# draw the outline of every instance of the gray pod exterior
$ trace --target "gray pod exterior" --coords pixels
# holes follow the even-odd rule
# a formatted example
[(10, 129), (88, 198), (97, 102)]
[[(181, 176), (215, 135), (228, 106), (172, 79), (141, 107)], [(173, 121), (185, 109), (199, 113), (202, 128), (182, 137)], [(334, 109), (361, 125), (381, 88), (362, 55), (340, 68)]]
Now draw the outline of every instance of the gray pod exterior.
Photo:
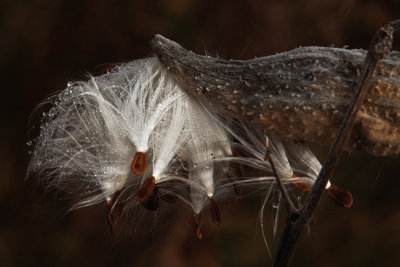
[[(186, 92), (206, 100), (211, 105), (221, 112), (240, 119), (289, 139), (304, 141), (309, 143), (330, 144), (336, 134), (353, 95), (355, 81), (358, 77), (367, 51), (325, 47), (303, 47), (275, 55), (243, 61), (237, 60), (226, 60), (197, 55), (184, 49), (178, 44), (157, 34), (152, 41), (154, 51), (162, 63), (173, 73), (176, 80)], [(356, 118), (352, 133), (347, 146), (347, 150), (360, 149), (377, 156), (400, 154), (400, 52), (391, 52), (387, 58), (379, 62), (367, 97)]]

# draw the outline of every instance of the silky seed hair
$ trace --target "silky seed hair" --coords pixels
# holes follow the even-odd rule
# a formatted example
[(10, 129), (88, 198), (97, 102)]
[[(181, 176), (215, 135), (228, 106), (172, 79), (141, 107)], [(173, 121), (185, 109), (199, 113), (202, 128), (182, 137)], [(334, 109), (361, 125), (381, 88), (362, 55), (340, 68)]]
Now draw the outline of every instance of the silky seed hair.
[(288, 160), (285, 149), (279, 137), (273, 133), (265, 133), (263, 130), (255, 128), (244, 122), (233, 120), (231, 122), (223, 124), (224, 129), (233, 137), (232, 146), (236, 153), (230, 160), (237, 163), (242, 164), (259, 171), (264, 175), (255, 177), (247, 176), (246, 179), (235, 182), (239, 184), (242, 183), (249, 184), (253, 183), (257, 184), (264, 183), (270, 183), (275, 181), (270, 163), (265, 159), (267, 152), (265, 141), (267, 135), (269, 142), (269, 147), (277, 169), (281, 178), (285, 181), (292, 176), (293, 172)]
[(179, 91), (180, 97), (175, 103), (169, 115), (164, 118), (154, 133), (152, 150), (153, 148), (153, 165), (152, 176), (154, 176), (157, 184), (167, 178), (162, 175), (169, 171), (168, 168), (173, 159), (177, 160), (177, 159), (182, 153), (183, 144), (185, 144), (187, 137), (187, 132), (184, 128), (187, 123), (187, 114), (185, 113), (184, 104), (187, 97), (182, 91)]
[[(161, 65), (157, 58), (146, 58), (117, 66), (108, 73), (97, 77), (90, 77), (89, 81), (68, 83), (67, 89), (45, 101), (54, 104), (43, 118), (27, 171), (29, 176), (35, 175), (47, 188), (63, 191), (80, 200), (74, 207), (80, 207), (106, 201), (108, 208), (108, 220), (113, 228), (123, 213), (133, 214), (140, 217), (140, 208), (155, 211), (161, 206), (160, 199), (171, 202), (176, 198), (190, 206), (196, 215), (197, 235), (201, 239), (198, 215), (208, 206), (211, 220), (218, 225), (221, 221), (218, 202), (238, 193), (237, 186), (255, 186), (264, 185), (268, 196), (275, 181), (269, 162), (264, 159), (266, 154), (265, 135), (269, 138), (272, 157), (285, 184), (298, 181), (308, 184), (315, 179), (321, 166), (312, 152), (295, 144), (283, 144), (278, 136), (218, 113), (206, 104), (187, 94), (180, 88), (168, 70)], [(235, 164), (246, 165), (257, 173), (229, 177)], [(334, 199), (339, 202), (346, 192), (333, 190)]]
[[(286, 142), (286, 148), (288, 152), (288, 156), (291, 163), (295, 172), (295, 179), (292, 184), (303, 191), (310, 191), (313, 185), (317, 178), (322, 166), (316, 157), (309, 148), (302, 144), (294, 142)], [(346, 189), (343, 189), (333, 184), (328, 180), (325, 188), (329, 196), (340, 205), (346, 208), (350, 208), (353, 204), (353, 198), (351, 192)]]
[(129, 176), (130, 184), (140, 183), (142, 177), (131, 172), (131, 162), (137, 152), (147, 152), (148, 148), (152, 146), (150, 137), (159, 122), (170, 113), (174, 102), (181, 97), (181, 91), (155, 57), (131, 62), (117, 67), (107, 74), (97, 77), (93, 77), (87, 82), (69, 83), (68, 87), (59, 95), (50, 99), (54, 104), (43, 120), (41, 127), (41, 132), (36, 144), (28, 169), (28, 174), (37, 173), (50, 188), (55, 187), (63, 191), (89, 197), (80, 203), (85, 205), (98, 202), (105, 197), (109, 199), (113, 193), (122, 188)]
[(223, 183), (219, 180), (224, 178), (224, 174), (216, 172), (214, 160), (231, 154), (229, 143), (229, 139), (226, 132), (222, 129), (216, 121), (218, 118), (210, 116), (203, 104), (192, 97), (188, 97), (185, 111), (188, 115), (187, 127), (188, 137), (186, 152), (185, 156), (188, 163), (189, 179), (191, 182), (191, 199), (193, 210), (197, 215), (206, 206), (209, 199), (213, 204), (213, 199), (217, 185)]
[(72, 194), (77, 194), (88, 198), (82, 201), (80, 205), (85, 205), (98, 202), (103, 198), (108, 197), (122, 186), (130, 173), (129, 164), (129, 159), (135, 151), (134, 145), (130, 142), (123, 129), (124, 125), (119, 123), (118, 116), (119, 110), (115, 107), (119, 102), (112, 98), (117, 90), (105, 97), (98, 89), (97, 82), (93, 77), (88, 83), (81, 82), (72, 84), (57, 97), (53, 98), (54, 104), (43, 121), (40, 135), (37, 141), (27, 173), (37, 173), (44, 183), (50, 186)]

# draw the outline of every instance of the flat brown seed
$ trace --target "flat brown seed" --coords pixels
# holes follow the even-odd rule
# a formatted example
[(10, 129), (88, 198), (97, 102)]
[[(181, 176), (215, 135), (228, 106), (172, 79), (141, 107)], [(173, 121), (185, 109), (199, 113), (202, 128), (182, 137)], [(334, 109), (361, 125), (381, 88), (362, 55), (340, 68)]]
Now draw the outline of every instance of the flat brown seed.
[[(232, 165), (235, 178), (236, 176), (238, 179), (242, 179), (240, 178), (244, 177), (242, 167), (240, 164), (233, 162)], [(233, 184), (234, 190), (236, 195), (240, 200), (241, 198), (240, 188), (238, 184), (234, 183)], [(233, 182), (233, 179), (229, 179), (232, 180)]]
[(150, 196), (152, 193), (154, 189), (155, 183), (155, 178), (153, 175), (145, 180), (140, 188), (136, 194), (136, 196), (135, 196), (137, 201), (142, 202), (146, 201)]
[(331, 185), (327, 190), (328, 193), (331, 198), (336, 202), (343, 207), (348, 208), (350, 208), (353, 204), (353, 197), (350, 191), (349, 190), (340, 188), (334, 185)]
[(136, 174), (141, 174), (145, 171), (147, 167), (147, 163), (146, 154), (145, 152), (136, 152), (135, 156), (132, 162), (131, 167), (132, 171)]
[(116, 65), (114, 64), (106, 64), (102, 66), (101, 66), (98, 72), (98, 75), (102, 75), (107, 73), (116, 67)]
[(108, 202), (107, 203), (107, 216), (108, 222), (111, 227), (111, 228), (113, 231), (118, 220), (122, 215), (124, 208), (125, 207), (123, 203), (119, 202), (117, 202), (119, 196), (122, 190), (118, 190), (113, 194), (112, 199)]
[(240, 199), (242, 198), (240, 189), (239, 185), (235, 184), (233, 184), (234, 189), (236, 197), (239, 199)]
[(161, 199), (168, 203), (175, 203), (177, 200), (177, 196), (173, 194), (169, 193), (164, 193), (166, 194), (161, 194)]
[(198, 216), (196, 213), (194, 216), (197, 229), (196, 234), (198, 239), (200, 240), (202, 239), (202, 235), (200, 226), (198, 220)]
[(202, 235), (200, 227), (198, 227), (196, 233), (198, 239), (201, 240), (202, 239)]
[(113, 217), (111, 212), (108, 209), (107, 212), (107, 220), (109, 225), (111, 229), (111, 231), (114, 231), (114, 229), (116, 222)]
[[(298, 189), (304, 192), (310, 192), (312, 188), (313, 187), (309, 184), (305, 182), (295, 180), (296, 179), (293, 179), (293, 181), (290, 182), (294, 185), (292, 186), (294, 186)], [(296, 177), (300, 177), (295, 174), (293, 174), (291, 178), (298, 178)]]
[(159, 190), (157, 186), (155, 186), (152, 193), (151, 194), (146, 201), (142, 202), (142, 204), (147, 210), (151, 211), (155, 211), (159, 208), (160, 204), (159, 197)]
[(210, 203), (210, 211), (211, 219), (213, 223), (219, 226), (221, 222), (219, 209), (214, 199), (211, 197), (210, 199), (209, 197)]

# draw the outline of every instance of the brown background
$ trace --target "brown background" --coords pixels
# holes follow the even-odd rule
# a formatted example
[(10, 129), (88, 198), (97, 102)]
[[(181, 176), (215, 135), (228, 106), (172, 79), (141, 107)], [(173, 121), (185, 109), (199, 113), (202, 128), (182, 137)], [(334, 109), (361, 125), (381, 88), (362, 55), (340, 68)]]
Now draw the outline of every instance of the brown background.
[[(204, 240), (198, 241), (195, 237), (191, 213), (183, 210), (145, 225), (137, 223), (129, 227), (134, 234), (121, 234), (117, 241), (110, 233), (105, 218), (105, 204), (67, 213), (70, 203), (62, 200), (55, 194), (44, 194), (43, 187), (36, 185), (35, 179), (24, 181), (28, 157), (29, 116), (36, 105), (48, 95), (64, 88), (68, 81), (86, 79), (87, 73), (95, 73), (106, 63), (120, 62), (153, 55), (148, 42), (154, 33), (160, 33), (199, 53), (229, 58), (244, 59), (267, 55), (305, 45), (335, 45), (366, 49), (375, 30), (390, 20), (400, 17), (400, 2), (396, 0), (381, 0), (239, 1), (188, 1), (180, 0), (148, 1), (2, 0), (0, 4), (0, 63), (1, 87), (0, 176), (0, 266), (264, 266), (270, 263), (262, 239), (257, 219), (262, 197), (256, 196), (222, 205), (222, 227), (206, 226)], [(303, 236), (293, 261), (293, 266), (399, 266), (400, 234), (399, 157), (376, 158), (361, 154), (344, 155), (335, 174), (335, 183), (351, 190), (355, 198), (354, 208), (348, 210), (340, 208), (325, 196), (310, 227), (310, 234)], [(277, 246), (271, 237), (271, 225), (265, 223), (270, 245)]]

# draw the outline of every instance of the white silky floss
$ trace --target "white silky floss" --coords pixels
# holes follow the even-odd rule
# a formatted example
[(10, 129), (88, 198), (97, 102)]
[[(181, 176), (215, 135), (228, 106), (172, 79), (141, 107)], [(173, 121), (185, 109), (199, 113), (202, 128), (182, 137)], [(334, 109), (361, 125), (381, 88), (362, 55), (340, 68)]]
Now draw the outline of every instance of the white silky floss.
[[(121, 189), (127, 184), (138, 187), (150, 172), (158, 183), (168, 179), (166, 174), (175, 172), (167, 169), (173, 159), (178, 159), (184, 145), (199, 145), (196, 151), (207, 150), (206, 155), (213, 155), (210, 144), (220, 141), (217, 136), (223, 137), (223, 142), (227, 143), (226, 137), (221, 134), (220, 130), (216, 130), (217, 134), (213, 134), (213, 128), (210, 121), (203, 120), (207, 125), (196, 129), (203, 134), (201, 143), (192, 139), (197, 137), (190, 127), (197, 124), (190, 121), (197, 116), (202, 117), (203, 109), (198, 107), (194, 110), (190, 105), (198, 105), (194, 99), (185, 95), (156, 57), (134, 61), (114, 68), (110, 73), (97, 77), (93, 77), (87, 82), (70, 83), (64, 91), (48, 100), (53, 106), (43, 119), (40, 136), (38, 137), (28, 169), (28, 174), (36, 173), (49, 188), (55, 188), (73, 194), (81, 195), (83, 199), (77, 206), (89, 205), (100, 201), (105, 198), (109, 201), (113, 193)], [(137, 152), (146, 153), (150, 151), (152, 155), (150, 171), (142, 170), (139, 175), (131, 170), (131, 164)], [(201, 164), (211, 158), (201, 158)], [(212, 190), (212, 183), (207, 185), (207, 190)], [(203, 177), (202, 184), (208, 184)], [(207, 135), (211, 136), (210, 140), (205, 139)], [(197, 115), (189, 114), (196, 111)]]
[(219, 120), (217, 117), (213, 117), (206, 111), (204, 106), (192, 97), (188, 97), (186, 104), (186, 111), (188, 115), (187, 127), (188, 135), (187, 147), (185, 157), (187, 161), (189, 170), (189, 178), (191, 186), (191, 201), (194, 212), (198, 215), (206, 205), (208, 200), (210, 200), (211, 205), (215, 205), (214, 199), (216, 186), (222, 184), (220, 180), (227, 174), (222, 165), (222, 172), (217, 172), (215, 166), (217, 164), (216, 159), (231, 156), (230, 143), (227, 134), (219, 125), (215, 120)]
[[(221, 120), (215, 112), (204, 104), (183, 92), (167, 69), (163, 67), (156, 57), (129, 62), (116, 67), (106, 74), (92, 78), (87, 82), (69, 83), (68, 87), (58, 95), (49, 98), (47, 102), (54, 104), (42, 121), (40, 134), (36, 141), (28, 170), (28, 175), (36, 174), (42, 183), (49, 188), (63, 191), (81, 199), (75, 207), (87, 206), (105, 200), (109, 203), (114, 201), (113, 196), (126, 188), (140, 188), (136, 199), (145, 202), (152, 194), (157, 186), (162, 194), (185, 192), (177, 196), (191, 206), (196, 216), (210, 203), (211, 217), (215, 223), (219, 224), (219, 212), (214, 200), (231, 190), (232, 185), (251, 183), (274, 183), (269, 163), (264, 161), (266, 151), (263, 133), (252, 128), (241, 122), (231, 124), (226, 122), (231, 120)], [(271, 152), (279, 171), (287, 182), (293, 175), (293, 168), (305, 176), (306, 180), (315, 180), (319, 162), (312, 153), (295, 146), (284, 147), (277, 136), (270, 134)], [(241, 178), (241, 182), (227, 179), (228, 170), (230, 162), (237, 162), (270, 173), (268, 177)], [(180, 187), (190, 187), (190, 193), (184, 188), (178, 191), (163, 185), (165, 181), (177, 180)], [(238, 147), (245, 152), (246, 157), (232, 155), (231, 144)], [(133, 197), (125, 198), (130, 201), (136, 201)], [(237, 142), (232, 144), (231, 137)], [(134, 208), (138, 205), (127, 205)]]
[[(236, 156), (232, 160), (256, 169), (260, 169), (272, 175), (271, 177), (249, 178), (244, 183), (259, 182), (270, 182), (275, 180), (272, 169), (269, 162), (265, 160), (267, 149), (265, 144), (266, 138), (268, 138), (269, 146), (277, 172), (284, 183), (292, 183), (298, 181), (305, 184), (310, 190), (317, 177), (322, 166), (318, 160), (308, 147), (289, 140), (282, 141), (275, 133), (262, 133), (262, 130), (254, 128), (247, 124), (242, 122), (234, 122), (230, 127), (226, 127), (227, 131), (237, 140), (237, 143), (232, 145), (241, 152), (251, 156), (244, 157)], [(332, 185), (328, 180), (327, 189)]]
[(28, 173), (38, 173), (50, 187), (55, 187), (73, 194), (77, 194), (91, 196), (79, 203), (85, 205), (98, 202), (105, 197), (109, 199), (114, 192), (121, 189), (128, 179), (130, 183), (136, 184), (141, 182), (141, 177), (132, 172), (131, 165), (133, 157), (137, 151), (146, 152), (152, 145), (149, 140), (160, 120), (169, 115), (172, 105), (180, 96), (180, 90), (175, 86), (168, 86), (172, 82), (167, 80), (166, 72), (161, 66), (156, 58), (133, 61), (117, 67), (110, 73), (97, 77), (91, 78), (90, 82), (81, 82), (73, 83), (59, 95), (48, 99), (55, 104), (44, 119), (31, 161), (28, 168)]

